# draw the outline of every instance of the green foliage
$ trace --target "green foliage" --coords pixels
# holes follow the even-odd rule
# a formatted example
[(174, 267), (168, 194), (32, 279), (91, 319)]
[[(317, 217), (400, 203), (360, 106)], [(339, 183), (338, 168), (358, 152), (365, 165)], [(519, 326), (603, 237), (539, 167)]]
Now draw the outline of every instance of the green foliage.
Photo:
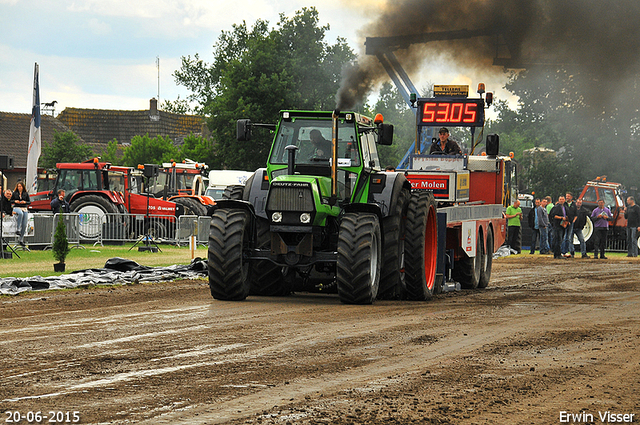
[(281, 14), (276, 29), (269, 29), (268, 21), (258, 20), (250, 29), (245, 22), (233, 25), (231, 31), (223, 31), (214, 46), (214, 58), (211, 64), (202, 61), (198, 55), (183, 57), (181, 69), (173, 73), (177, 83), (188, 88), (193, 93), (186, 99), (197, 104), (196, 111), (208, 116), (207, 124), (216, 138), (209, 164), (212, 168), (246, 169), (252, 170), (265, 165), (273, 137), (263, 130), (255, 130), (253, 140), (239, 143), (236, 139), (236, 121), (241, 118), (248, 118), (257, 123), (275, 123), (281, 109), (333, 109), (335, 105), (335, 95), (338, 90), (342, 65), (356, 58), (344, 39), (339, 38), (335, 45), (329, 45), (324, 38), (329, 26), (318, 26), (318, 13), (314, 7), (301, 9), (290, 19)]
[(67, 162), (81, 162), (92, 158), (94, 154), (91, 148), (85, 144), (81, 143), (77, 135), (71, 131), (63, 132), (54, 131), (54, 140), (50, 143), (44, 142), (42, 145), (42, 154), (39, 160), (39, 166), (47, 169), (55, 168), (56, 163)]
[(213, 141), (201, 136), (196, 136), (191, 134), (185, 138), (182, 145), (180, 146), (178, 155), (176, 159), (180, 161), (187, 159), (191, 159), (195, 161), (204, 163), (208, 165), (214, 161), (213, 148)]
[[(640, 146), (640, 122), (637, 103), (639, 84), (626, 85), (624, 93), (611, 82), (593, 80), (593, 76), (575, 69), (554, 68), (548, 67), (512, 74), (506, 88), (520, 98), (517, 110), (510, 110), (505, 102), (497, 102), (498, 118), (488, 123), (488, 133), (499, 133), (502, 153), (515, 152), (515, 157), (523, 166), (520, 189), (528, 192), (535, 190), (537, 194), (549, 194), (555, 197), (567, 190), (579, 191), (586, 181), (601, 175), (607, 175), (609, 180), (620, 182), (628, 186), (637, 185), (637, 151)], [(538, 164), (529, 164), (523, 159), (522, 152), (533, 147), (544, 147), (557, 151), (557, 160), (548, 159)], [(588, 86), (594, 90), (585, 90)]]
[(60, 263), (64, 263), (66, 258), (69, 253), (71, 249), (69, 246), (67, 237), (66, 232), (66, 226), (63, 219), (63, 214), (59, 214), (53, 241), (52, 248), (52, 252), (55, 260), (56, 260)]
[(387, 82), (383, 84), (380, 90), (378, 100), (370, 114), (371, 115), (382, 113), (385, 122), (394, 125), (394, 136), (393, 145), (389, 146), (378, 146), (381, 165), (385, 167), (390, 165), (396, 167), (415, 140), (416, 124), (414, 112), (408, 106), (404, 99), (393, 85)]
[(147, 133), (145, 136), (134, 136), (131, 141), (131, 145), (124, 150), (124, 154), (122, 160), (123, 165), (131, 167), (136, 167), (140, 164), (160, 164), (163, 162), (167, 162), (178, 157), (178, 150), (173, 144), (171, 138), (159, 136), (151, 139)]
[(106, 150), (102, 154), (100, 159), (104, 162), (108, 162), (114, 165), (122, 165), (122, 160), (118, 157), (117, 153), (118, 149), (118, 143), (116, 138), (108, 143)]
[(194, 112), (191, 107), (189, 103), (186, 99), (180, 99), (179, 94), (178, 97), (175, 101), (165, 100), (162, 104), (160, 108), (161, 110), (177, 114), (189, 114)]

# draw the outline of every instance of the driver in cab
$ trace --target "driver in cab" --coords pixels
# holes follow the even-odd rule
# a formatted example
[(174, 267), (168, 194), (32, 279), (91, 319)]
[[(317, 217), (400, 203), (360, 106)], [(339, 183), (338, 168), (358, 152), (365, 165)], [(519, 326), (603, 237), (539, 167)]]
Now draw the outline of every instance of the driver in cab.
[(449, 138), (449, 132), (447, 128), (443, 127), (439, 131), (439, 139), (441, 140), (432, 143), (429, 154), (459, 155), (463, 155), (461, 149), (457, 143), (453, 140)]
[(316, 129), (310, 131), (309, 136), (312, 143), (314, 149), (311, 157), (318, 158), (325, 158), (327, 159), (331, 157), (331, 142), (323, 137), (320, 131)]

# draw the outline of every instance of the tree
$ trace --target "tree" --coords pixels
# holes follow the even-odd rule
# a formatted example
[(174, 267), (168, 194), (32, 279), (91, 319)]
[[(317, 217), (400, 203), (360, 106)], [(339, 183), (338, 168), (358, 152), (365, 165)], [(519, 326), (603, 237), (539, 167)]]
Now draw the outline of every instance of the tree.
[(383, 115), (385, 122), (394, 125), (394, 139), (392, 146), (378, 146), (378, 148), (382, 167), (390, 165), (396, 167), (399, 163), (415, 140), (416, 134), (416, 125), (415, 114), (409, 107), (395, 87), (386, 82), (382, 84), (379, 94), (378, 100), (370, 114), (373, 115), (379, 113)]
[(181, 145), (176, 159), (180, 161), (187, 159), (187, 158), (195, 161), (204, 163), (208, 165), (214, 161), (213, 148), (213, 141), (201, 136), (196, 136), (191, 134), (185, 138), (182, 145)]
[(277, 120), (279, 111), (283, 109), (333, 109), (335, 105), (335, 95), (338, 91), (342, 66), (356, 57), (343, 39), (338, 39), (334, 45), (328, 45), (324, 39), (328, 26), (318, 26), (318, 13), (315, 8), (303, 8), (290, 19), (282, 15), (275, 29), (269, 29), (268, 21), (258, 20), (250, 29), (245, 22), (233, 25), (231, 31), (223, 31), (214, 47), (214, 61), (210, 64), (203, 62), (198, 56), (182, 58), (182, 68), (174, 73), (177, 83), (186, 86), (192, 93), (187, 100), (198, 103), (196, 110), (208, 116), (207, 123), (216, 140), (209, 165), (213, 168), (247, 169), (252, 170), (265, 165), (273, 137), (265, 131), (255, 131), (253, 140), (239, 143), (236, 139), (236, 120), (242, 118), (249, 118), (254, 122), (273, 123)]
[(122, 161), (123, 165), (131, 167), (135, 167), (140, 164), (160, 164), (171, 160), (177, 158), (178, 154), (178, 150), (173, 144), (171, 138), (159, 136), (151, 139), (147, 133), (145, 136), (134, 136), (131, 140), (131, 145), (125, 149)]
[(118, 147), (118, 143), (116, 138), (108, 143), (106, 150), (101, 154), (101, 161), (108, 162), (114, 165), (121, 165), (122, 161), (117, 155)]
[(39, 161), (39, 166), (45, 168), (51, 169), (55, 167), (57, 163), (66, 162), (81, 162), (92, 158), (94, 154), (91, 148), (84, 143), (80, 143), (79, 137), (71, 131), (63, 132), (54, 131), (54, 140), (50, 143), (43, 143), (42, 148), (42, 155)]

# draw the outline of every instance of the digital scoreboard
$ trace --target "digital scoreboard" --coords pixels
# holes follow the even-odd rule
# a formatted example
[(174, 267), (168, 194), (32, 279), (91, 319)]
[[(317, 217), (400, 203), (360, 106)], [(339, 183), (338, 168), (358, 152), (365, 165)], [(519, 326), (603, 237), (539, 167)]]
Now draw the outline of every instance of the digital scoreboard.
[(429, 126), (452, 126), (475, 127), (482, 127), (484, 123), (484, 100), (480, 98), (478, 99), (467, 99), (463, 98), (451, 99), (434, 98), (432, 99), (418, 99), (418, 125)]

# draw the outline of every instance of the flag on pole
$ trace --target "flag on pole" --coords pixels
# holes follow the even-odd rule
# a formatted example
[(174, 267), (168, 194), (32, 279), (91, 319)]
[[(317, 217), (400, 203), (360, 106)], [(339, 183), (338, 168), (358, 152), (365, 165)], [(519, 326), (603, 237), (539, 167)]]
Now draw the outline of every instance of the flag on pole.
[(38, 162), (41, 152), (41, 135), (40, 126), (41, 122), (39, 88), (39, 65), (35, 63), (34, 75), (33, 98), (33, 103), (29, 137), (28, 152), (26, 174), (26, 186), (28, 194), (33, 194), (37, 192), (37, 178), (38, 174), (37, 169)]

